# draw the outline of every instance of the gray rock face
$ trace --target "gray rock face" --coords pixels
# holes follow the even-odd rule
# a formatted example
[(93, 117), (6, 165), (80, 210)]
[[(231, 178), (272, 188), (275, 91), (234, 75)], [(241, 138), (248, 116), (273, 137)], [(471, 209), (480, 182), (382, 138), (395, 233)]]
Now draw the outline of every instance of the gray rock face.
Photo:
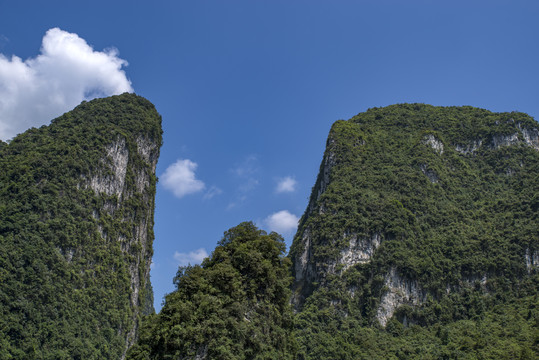
[(434, 170), (427, 168), (429, 167), (425, 164), (421, 164), (420, 167), (420, 168), (424, 175), (425, 174), (432, 183), (437, 183), (439, 180), (438, 176)]
[(513, 146), (521, 144), (531, 147), (539, 151), (539, 129), (535, 128), (525, 128), (519, 122), (517, 125), (518, 131), (512, 134), (506, 135), (498, 135), (494, 136), (490, 139), (476, 139), (466, 144), (455, 144), (455, 150), (462, 154), (473, 154), (479, 150), (484, 143), (489, 144), (490, 148), (498, 149), (507, 146)]
[(530, 273), (536, 270), (539, 266), (539, 251), (535, 250), (536, 251), (530, 251), (530, 249), (526, 249), (525, 258), (525, 259), (527, 270)]
[(504, 146), (509, 146), (518, 144), (520, 140), (519, 139), (518, 133), (514, 133), (516, 134), (508, 135), (501, 135), (492, 137), (492, 147), (497, 149)]
[[(316, 191), (316, 197), (311, 200), (308, 207), (310, 212), (315, 211), (316, 202), (320, 199), (320, 197), (326, 190), (330, 182), (330, 177), (332, 169), (336, 164), (336, 158), (335, 153), (330, 148), (335, 145), (335, 141), (329, 138), (328, 143), (328, 150), (325, 157), (324, 157), (322, 170), (319, 175), (319, 179), (318, 184)], [(323, 207), (320, 207), (319, 211), (323, 211)]]
[(120, 201), (124, 188), (125, 180), (129, 158), (129, 153), (125, 138), (118, 138), (115, 142), (111, 143), (106, 149), (106, 156), (101, 160), (102, 168), (96, 173), (91, 176), (87, 181), (87, 186), (94, 190), (97, 195), (103, 193), (107, 195), (116, 195)]
[(527, 145), (539, 150), (539, 129), (535, 128), (522, 128), (520, 124), (517, 125), (520, 130), (524, 141)]
[(442, 142), (433, 135), (429, 134), (424, 138), (423, 142), (431, 147), (440, 155), (444, 153), (444, 146)]
[(310, 231), (308, 228), (303, 235), (302, 242), (304, 246), (303, 250), (300, 255), (296, 262), (295, 272), (296, 280), (300, 281), (309, 278), (314, 278), (315, 276), (312, 266), (311, 257), (311, 246)]
[[(319, 272), (313, 258), (312, 249), (311, 229), (308, 226), (303, 232), (301, 240), (301, 250), (296, 256), (294, 263), (294, 267), (296, 279), (295, 286), (295, 291), (293, 292), (292, 303), (297, 306), (302, 303), (303, 291), (303, 284), (307, 284), (319, 281)], [(336, 145), (334, 140), (330, 137), (327, 142), (327, 149), (322, 164), (320, 172), (307, 209), (308, 214), (315, 212), (320, 214), (324, 213), (325, 209), (323, 204), (318, 204), (320, 198), (327, 188), (331, 180), (331, 173), (333, 168), (337, 163), (335, 153), (332, 149)]]
[(395, 268), (391, 268), (390, 272), (386, 275), (385, 284), (388, 290), (383, 294), (377, 311), (377, 319), (381, 325), (385, 327), (388, 321), (393, 315), (396, 309), (401, 305), (405, 304), (414, 305), (418, 305), (425, 301), (426, 297), (426, 292), (422, 290), (417, 281), (406, 279), (401, 276)]
[(369, 261), (374, 254), (374, 251), (381, 245), (381, 236), (379, 233), (375, 233), (369, 238), (361, 238), (356, 234), (351, 234), (350, 239), (349, 246), (341, 250), (341, 255), (336, 265), (341, 265), (342, 272), (353, 266), (360, 263), (365, 263)]
[(460, 144), (455, 145), (455, 150), (460, 153), (463, 154), (467, 154), (471, 153), (472, 154), (476, 152), (481, 146), (483, 142), (484, 141), (479, 139), (472, 142), (466, 145), (458, 145)]
[[(135, 140), (136, 146), (136, 151), (130, 153), (126, 138), (120, 137), (107, 146), (104, 156), (100, 161), (101, 167), (93, 173), (82, 176), (82, 183), (80, 187), (92, 189), (97, 196), (114, 196), (116, 200), (107, 199), (103, 208), (94, 211), (94, 218), (99, 218), (102, 212), (114, 217), (121, 217), (121, 221), (133, 224), (132, 237), (128, 238), (122, 235), (112, 240), (98, 223), (98, 230), (103, 240), (120, 242), (123, 253), (133, 260), (129, 263), (130, 286), (131, 318), (133, 326), (126, 332), (126, 346), (122, 359), (124, 359), (128, 348), (134, 344), (138, 327), (138, 320), (142, 306), (140, 298), (146, 283), (149, 279), (149, 275), (151, 259), (151, 241), (148, 236), (153, 225), (153, 195), (150, 188), (150, 177), (154, 175), (159, 154), (159, 147), (157, 143), (146, 137), (140, 136)], [(139, 197), (144, 205), (145, 213), (136, 216), (133, 211), (121, 212), (121, 208), (127, 208), (126, 202), (134, 196)], [(127, 184), (126, 178), (128, 173), (133, 174), (132, 183)], [(145, 269), (144, 273), (140, 273), (139, 269)]]

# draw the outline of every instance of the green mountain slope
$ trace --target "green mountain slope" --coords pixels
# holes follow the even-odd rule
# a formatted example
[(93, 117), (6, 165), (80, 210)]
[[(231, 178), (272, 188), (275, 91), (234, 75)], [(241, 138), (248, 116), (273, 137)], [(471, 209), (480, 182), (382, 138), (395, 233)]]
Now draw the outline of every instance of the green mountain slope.
[(51, 125), (29, 130), (17, 136), (8, 144), (0, 143), (0, 359), (121, 359), (135, 338), (143, 308), (150, 312), (154, 309), (144, 301), (150, 297), (149, 268), (152, 253), (154, 198), (156, 181), (155, 168), (161, 144), (161, 118), (151, 103), (132, 93), (83, 103), (73, 110), (52, 121)]
[(205, 259), (201, 265), (180, 268), (174, 281), (178, 289), (166, 297), (164, 307), (158, 315), (148, 317), (144, 323), (139, 341), (130, 351), (128, 359), (150, 360), (157, 359), (293, 359), (295, 343), (292, 337), (292, 310), (289, 303), (291, 279), (289, 272), (289, 259), (284, 256), (285, 246), (283, 239), (276, 233), (267, 234), (250, 223), (242, 223), (226, 232), (211, 256)]
[(539, 124), (523, 113), (495, 113), (471, 107), (437, 107), (419, 104), (403, 104), (369, 110), (347, 121), (336, 121), (331, 130), (319, 175), (290, 252), (295, 277), (293, 302), (297, 310), (296, 329), (301, 359), (476, 358), (531, 358), (539, 356), (538, 324), (539, 206)]

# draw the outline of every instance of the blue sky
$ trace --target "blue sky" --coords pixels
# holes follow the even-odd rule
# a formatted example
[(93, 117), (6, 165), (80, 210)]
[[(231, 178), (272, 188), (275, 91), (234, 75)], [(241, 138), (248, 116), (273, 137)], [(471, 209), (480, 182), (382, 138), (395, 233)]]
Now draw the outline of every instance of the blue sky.
[[(173, 290), (172, 279), (180, 263), (194, 261), (211, 252), (226, 229), (250, 219), (266, 230), (279, 229), (290, 245), (296, 219), (302, 215), (317, 174), (331, 124), (338, 119), (347, 119), (368, 108), (406, 102), (419, 102), (437, 105), (471, 105), (495, 111), (524, 111), (536, 118), (539, 114), (539, 3), (535, 1), (338, 1), (288, 0), (202, 1), (48, 1), (20, 2), (0, 0), (0, 128), (18, 123), (21, 132), (25, 126), (37, 126), (66, 111), (85, 98), (132, 90), (153, 102), (163, 118), (164, 142), (157, 170), (160, 179), (156, 200), (153, 278), (156, 309), (160, 308), (163, 295)], [(51, 42), (68, 33), (78, 46), (66, 50), (41, 46), (45, 36)], [(10, 116), (7, 99), (26, 111), (28, 122)], [(45, 81), (37, 90), (24, 81), (15, 68)], [(51, 100), (35, 106), (44, 93), (66, 100), (53, 104)], [(72, 50), (80, 59), (58, 69), (58, 64), (69, 58)]]

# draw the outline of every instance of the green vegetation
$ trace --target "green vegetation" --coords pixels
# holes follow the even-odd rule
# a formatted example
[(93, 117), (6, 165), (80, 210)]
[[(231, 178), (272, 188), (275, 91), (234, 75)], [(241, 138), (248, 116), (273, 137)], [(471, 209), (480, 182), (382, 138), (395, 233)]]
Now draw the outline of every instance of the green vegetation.
[[(119, 359), (134, 336), (130, 332), (139, 320), (141, 310), (146, 306), (146, 312), (152, 312), (153, 307), (144, 305), (145, 298), (152, 299), (143, 289), (149, 289), (149, 263), (152, 254), (154, 197), (156, 180), (154, 172), (161, 142), (161, 119), (151, 102), (132, 94), (122, 95), (83, 103), (73, 110), (52, 121), (51, 125), (29, 130), (17, 136), (8, 144), (0, 143), (0, 302), (0, 359)], [(112, 144), (121, 144), (128, 152), (124, 182), (117, 192), (98, 192), (93, 189), (90, 180), (109, 184), (119, 177), (112, 159), (107, 154)], [(149, 144), (150, 160), (138, 151), (141, 143)], [(133, 298), (133, 286), (141, 287), (138, 298)], [(136, 182), (142, 179), (147, 181), (142, 190)], [(141, 223), (147, 231), (140, 233)]]
[[(527, 264), (525, 256), (539, 252), (538, 219), (539, 151), (530, 144), (539, 126), (531, 117), (521, 113), (495, 113), (470, 107), (437, 107), (420, 104), (403, 104), (367, 110), (348, 121), (337, 121), (331, 130), (320, 174), (290, 251), (294, 271), (301, 271), (301, 258), (309, 246), (309, 264), (311, 271), (295, 284), (295, 305), (301, 310), (296, 318), (296, 336), (299, 346), (299, 359), (529, 359), (539, 357), (539, 300), (537, 294), (539, 279), (537, 264)], [(381, 243), (367, 261), (347, 262), (342, 256), (353, 238), (363, 242), (379, 235)], [(385, 296), (392, 291), (397, 298), (393, 315), (384, 328), (379, 324), (381, 305), (389, 303)], [(407, 287), (396, 288), (389, 278), (392, 271)]]
[[(155, 315), (149, 273), (153, 236), (153, 213), (156, 178), (154, 172), (161, 142), (160, 117), (149, 102), (130, 93), (83, 104), (44, 127), (25, 132), (8, 143), (0, 143), (0, 359), (122, 359), (139, 329), (138, 341), (126, 354), (131, 360), (183, 359), (535, 359), (539, 358), (539, 218), (539, 124), (523, 113), (495, 113), (470, 107), (437, 107), (420, 104), (404, 104), (371, 109), (347, 121), (337, 121), (331, 130), (320, 172), (288, 257), (282, 237), (275, 233), (266, 234), (247, 221), (227, 231), (209, 258), (199, 265), (180, 268), (174, 280), (177, 289), (167, 296), (162, 312)], [(293, 315), (290, 299), (298, 312)]]
[(128, 359), (192, 359), (196, 358), (219, 359), (293, 359), (295, 344), (292, 336), (292, 312), (289, 304), (291, 279), (289, 272), (290, 260), (284, 256), (285, 246), (282, 238), (275, 233), (266, 234), (248, 221), (228, 230), (210, 257), (205, 259), (201, 265), (180, 267), (174, 281), (178, 289), (166, 297), (166, 301), (160, 313), (147, 318), (141, 331), (138, 344), (128, 352)]
[[(479, 315), (466, 319), (445, 322), (440, 321), (430, 325), (409, 324), (405, 326), (396, 318), (390, 320), (384, 329), (375, 324), (368, 324), (358, 314), (343, 316), (342, 308), (326, 305), (318, 308), (313, 305), (307, 306), (295, 318), (296, 325), (295, 338), (299, 345), (298, 359), (340, 359), (344, 360), (371, 359), (493, 359), (537, 359), (539, 352), (539, 301), (538, 296), (534, 295), (499, 305), (484, 311)], [(454, 304), (446, 304), (447, 308)]]

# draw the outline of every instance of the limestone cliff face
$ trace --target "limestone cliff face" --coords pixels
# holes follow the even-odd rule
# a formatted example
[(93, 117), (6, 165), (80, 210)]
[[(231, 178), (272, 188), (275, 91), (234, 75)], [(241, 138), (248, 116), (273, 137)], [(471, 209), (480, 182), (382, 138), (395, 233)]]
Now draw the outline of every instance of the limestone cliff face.
[[(326, 296), (328, 306), (355, 303), (358, 311), (385, 326), (402, 305), (419, 309), (429, 298), (438, 301), (449, 294), (473, 288), (487, 293), (502, 274), (518, 281), (537, 271), (539, 241), (533, 233), (537, 225), (537, 198), (530, 189), (538, 189), (537, 177), (532, 175), (536, 171), (539, 158), (539, 125), (526, 115), (515, 113), (497, 114), (474, 108), (444, 108), (418, 104), (405, 104), (370, 110), (347, 121), (337, 121), (330, 131), (326, 149), (307, 209), (301, 220), (290, 252), (295, 278), (292, 301), (298, 312), (313, 295), (318, 303)], [(511, 255), (515, 260), (513, 273), (509, 275), (500, 258)], [(500, 226), (501, 222), (508, 226), (503, 232)], [(348, 315), (350, 305), (341, 312)], [(503, 249), (512, 249), (504, 255)], [(369, 300), (360, 300), (365, 295)]]
[[(318, 265), (313, 256), (311, 240), (311, 227), (305, 227), (301, 235), (301, 240), (295, 240), (296, 248), (294, 252), (294, 261), (293, 263), (296, 280), (294, 284), (295, 290), (293, 294), (293, 303), (297, 305), (303, 302), (304, 292), (309, 292), (308, 288), (311, 284), (320, 281), (320, 273), (317, 267)], [(304, 219), (315, 212), (322, 214), (325, 212), (323, 205), (319, 205), (319, 201), (320, 197), (325, 191), (330, 182), (330, 176), (332, 168), (337, 164), (333, 147), (335, 140), (330, 136), (327, 142), (327, 147), (316, 183), (313, 189), (306, 213), (300, 222), (305, 223)]]
[[(100, 165), (93, 171), (82, 176), (82, 186), (92, 189), (97, 197), (104, 197), (104, 206), (93, 213), (99, 224), (99, 218), (103, 214), (115, 221), (128, 225), (131, 229), (126, 234), (119, 233), (111, 236), (98, 224), (99, 233), (103, 240), (119, 243), (124, 256), (130, 259), (128, 267), (129, 279), (131, 323), (130, 327), (124, 330), (125, 334), (125, 348), (121, 356), (123, 360), (129, 347), (135, 342), (142, 310), (145, 306), (143, 293), (147, 284), (150, 280), (149, 276), (152, 253), (154, 204), (155, 190), (155, 173), (161, 142), (160, 138), (153, 138), (144, 132), (134, 133), (128, 138), (120, 135), (109, 144), (105, 146), (103, 156), (99, 161)], [(138, 205), (133, 208), (134, 201)]]
[(515, 146), (520, 144), (531, 147), (536, 150), (539, 150), (539, 130), (536, 128), (529, 125), (525, 125), (519, 122), (515, 124), (515, 120), (511, 119), (507, 122), (516, 125), (511, 134), (497, 134), (485, 137), (480, 137), (474, 138), (466, 144), (455, 144), (455, 150), (461, 154), (476, 153), (484, 143), (488, 144), (488, 147), (492, 149), (498, 149), (505, 146)]
[[(125, 333), (125, 349), (122, 355), (123, 360), (128, 349), (135, 342), (144, 300), (143, 292), (148, 282), (151, 262), (153, 237), (151, 229), (153, 222), (155, 187), (154, 179), (159, 150), (160, 139), (147, 138), (144, 134), (138, 134), (135, 139), (131, 140), (133, 146), (130, 151), (127, 138), (120, 136), (107, 145), (99, 166), (94, 172), (82, 177), (82, 186), (92, 189), (97, 197), (103, 196), (105, 205), (100, 209), (95, 209), (93, 216), (98, 220), (104, 214), (111, 217), (113, 221), (117, 221), (131, 226), (130, 235), (120, 234), (111, 237), (104, 231), (102, 226), (98, 225), (99, 234), (103, 240), (119, 243), (124, 256), (131, 258), (129, 264), (131, 321), (132, 325)], [(141, 204), (140, 214), (136, 214), (136, 209), (131, 209), (133, 198)], [(130, 175), (131, 181), (127, 181), (127, 175)]]
[(389, 272), (385, 277), (384, 284), (387, 290), (382, 295), (376, 314), (376, 318), (382, 326), (386, 326), (387, 322), (393, 315), (397, 307), (404, 304), (413, 305), (418, 305), (425, 301), (427, 292), (423, 291), (417, 281), (406, 279), (399, 275), (398, 271), (394, 268), (391, 268)]
[[(32, 345), (36, 352), (36, 358), (60, 358), (75, 345), (77, 352), (70, 355), (74, 358), (124, 359), (127, 350), (136, 340), (143, 309), (153, 309), (152, 304), (145, 304), (146, 291), (150, 291), (149, 275), (152, 252), (156, 177), (155, 171), (162, 140), (161, 119), (151, 102), (132, 94), (123, 95), (86, 102), (44, 127), (26, 132), (1, 149), (0, 157), (4, 174), (0, 175), (0, 198), (4, 206), (0, 214), (0, 245), (7, 257), (0, 255), (0, 265), (17, 270), (2, 279), (6, 289), (18, 289), (16, 295), (28, 299), (27, 309), (13, 309), (0, 328), (8, 329), (7, 335), (0, 332), (0, 338), (8, 338), (8, 349), (16, 359), (18, 351)], [(18, 330), (16, 322), (29, 323), (27, 329)], [(27, 259), (26, 267), (20, 268), (21, 259)], [(39, 321), (27, 316), (27, 310), (31, 312)], [(21, 207), (25, 209), (23, 217), (19, 217)], [(39, 273), (30, 270), (39, 266)], [(9, 302), (1, 306), (13, 306)]]

